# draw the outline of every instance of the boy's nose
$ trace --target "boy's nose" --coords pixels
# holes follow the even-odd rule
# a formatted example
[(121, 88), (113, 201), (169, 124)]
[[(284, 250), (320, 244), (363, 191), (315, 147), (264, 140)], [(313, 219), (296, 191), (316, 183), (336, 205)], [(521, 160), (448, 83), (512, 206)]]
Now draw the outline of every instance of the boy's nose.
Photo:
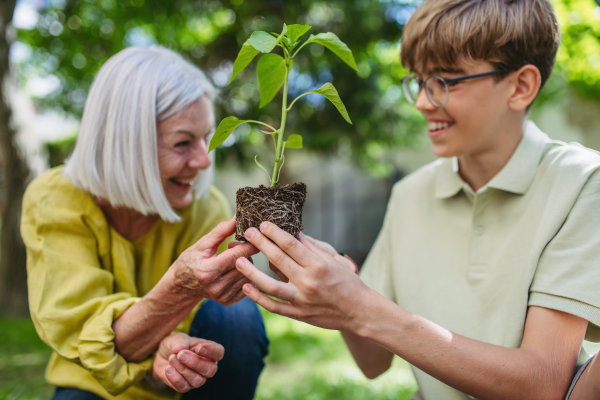
[(421, 112), (426, 111), (433, 111), (437, 108), (431, 102), (429, 98), (426, 93), (426, 92), (424, 88), (419, 92), (417, 99), (415, 103), (415, 107)]

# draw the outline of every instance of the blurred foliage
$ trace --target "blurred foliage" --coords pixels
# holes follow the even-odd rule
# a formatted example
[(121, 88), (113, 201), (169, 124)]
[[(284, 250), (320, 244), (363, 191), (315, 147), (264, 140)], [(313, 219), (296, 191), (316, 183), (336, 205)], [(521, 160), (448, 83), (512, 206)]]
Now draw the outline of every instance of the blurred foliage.
[[(59, 109), (81, 116), (87, 92), (95, 74), (106, 59), (127, 46), (159, 44), (177, 51), (204, 70), (220, 90), (217, 106), (217, 119), (228, 115), (259, 120), (278, 126), (269, 116), (279, 114), (280, 97), (260, 111), (254, 61), (232, 84), (227, 85), (235, 58), (244, 42), (254, 30), (280, 31), (283, 23), (311, 23), (314, 32), (332, 31), (353, 50), (359, 69), (358, 74), (345, 66), (342, 61), (318, 44), (312, 44), (302, 51), (310, 51), (311, 63), (305, 54), (298, 57), (290, 77), (290, 99), (332, 80), (347, 108), (355, 125), (347, 126), (332, 105), (317, 96), (307, 96), (299, 101), (299, 106), (288, 118), (289, 133), (302, 134), (305, 148), (322, 153), (351, 157), (376, 176), (388, 175), (394, 168), (386, 159), (387, 150), (394, 147), (412, 145), (425, 125), (419, 113), (402, 98), (399, 80), (406, 73), (398, 61), (398, 45), (404, 25), (421, 0), (302, 0), (291, 2), (276, 0), (253, 2), (249, 0), (173, 0), (51, 0), (32, 29), (19, 29), (18, 44), (30, 55), (19, 61), (19, 76), (24, 84), (33, 77), (45, 77), (56, 83), (54, 90), (37, 98), (38, 107)], [(593, 0), (553, 0), (562, 30), (562, 44), (557, 57), (557, 68), (536, 103), (537, 110), (548, 102), (563, 99), (566, 91), (572, 86), (580, 96), (600, 101), (600, 9)], [(243, 167), (253, 165), (254, 154), (270, 158), (264, 135), (257, 128), (241, 125), (225, 146), (217, 149), (217, 163), (238, 161)]]
[[(310, 52), (311, 63), (305, 53), (298, 56), (290, 77), (290, 99), (332, 80), (355, 124), (348, 127), (332, 105), (317, 96), (308, 96), (299, 101), (299, 107), (287, 117), (288, 132), (303, 135), (304, 147), (318, 152), (352, 157), (376, 175), (386, 175), (394, 169), (385, 158), (386, 148), (411, 144), (425, 125), (416, 110), (401, 100), (399, 80), (405, 73), (398, 60), (398, 43), (401, 37), (402, 27), (414, 9), (415, 0), (398, 1), (358, 0), (349, 1), (337, 0), (326, 1), (304, 0), (289, 2), (278, 0), (255, 2), (247, 0), (198, 1), (182, 0), (169, 1), (157, 0), (53, 0), (41, 13), (36, 25), (31, 29), (20, 29), (18, 33), (19, 46), (26, 46), (29, 56), (20, 61), (19, 71), (22, 82), (33, 77), (45, 77), (58, 83), (53, 91), (36, 99), (40, 107), (61, 109), (78, 116), (82, 113), (86, 95), (95, 74), (106, 59), (127, 46), (157, 43), (177, 51), (203, 69), (221, 91), (217, 104), (217, 118), (234, 115), (240, 118), (262, 120), (278, 127), (278, 121), (272, 121), (268, 115), (278, 115), (281, 98), (259, 111), (254, 63), (231, 84), (227, 85), (235, 58), (244, 42), (254, 30), (280, 31), (283, 23), (311, 23), (314, 32), (332, 31), (351, 48), (358, 63), (358, 74), (319, 44), (310, 44), (302, 52)], [(257, 152), (262, 155), (269, 147), (262, 145), (266, 138), (259, 130), (241, 126), (227, 148), (219, 149), (216, 160), (221, 163), (235, 160), (249, 166)]]
[(47, 143), (46, 142), (46, 147), (48, 152), (49, 160), (49, 166), (52, 168), (63, 164), (65, 159), (69, 156), (74, 147), (77, 138), (78, 137), (74, 136), (63, 139)]
[[(271, 341), (269, 355), (266, 360), (266, 366), (260, 378), (256, 396), (256, 400), (360, 400), (367, 399), (408, 400), (416, 388), (414, 378), (407, 363), (396, 357), (390, 370), (375, 380), (366, 379), (355, 364), (339, 333), (317, 328), (273, 314), (261, 309), (268, 335)], [(54, 389), (44, 381), (44, 369), (50, 355), (50, 349), (40, 340), (30, 319), (25, 317), (17, 318), (0, 317), (0, 395), (0, 399), (18, 399), (23, 400), (50, 399)]]
[(562, 43), (557, 55), (557, 70), (576, 91), (582, 97), (600, 101), (600, 6), (592, 0), (553, 0), (554, 6), (561, 25), (562, 37)]

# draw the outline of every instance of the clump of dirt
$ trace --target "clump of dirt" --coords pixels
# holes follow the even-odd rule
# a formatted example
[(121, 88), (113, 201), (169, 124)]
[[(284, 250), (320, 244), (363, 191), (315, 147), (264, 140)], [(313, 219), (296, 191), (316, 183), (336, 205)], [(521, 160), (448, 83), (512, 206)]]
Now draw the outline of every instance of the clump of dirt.
[(244, 234), (247, 229), (251, 227), (259, 228), (260, 224), (265, 221), (272, 222), (297, 239), (302, 228), (302, 220), (303, 208), (306, 198), (306, 185), (301, 182), (282, 186), (266, 187), (262, 185), (256, 188), (252, 187), (245, 187), (238, 190), (236, 196), (236, 241), (246, 241)]

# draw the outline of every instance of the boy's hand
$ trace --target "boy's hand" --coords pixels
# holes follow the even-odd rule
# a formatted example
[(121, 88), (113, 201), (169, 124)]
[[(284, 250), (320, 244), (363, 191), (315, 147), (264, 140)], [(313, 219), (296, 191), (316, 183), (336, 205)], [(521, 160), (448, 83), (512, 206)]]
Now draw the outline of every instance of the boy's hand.
[[(357, 274), (358, 274), (358, 268), (352, 259), (347, 256), (343, 256), (332, 246), (328, 243), (320, 241), (302, 233), (300, 233), (299, 238), (300, 242), (311, 248), (317, 249), (329, 255), (335, 260), (341, 264), (344, 265)], [(271, 262), (269, 262), (270, 269), (284, 282), (289, 282), (288, 277), (284, 274)]]
[(354, 263), (340, 255), (329, 245), (304, 236), (299, 241), (272, 223), (264, 222), (259, 231), (254, 228), (248, 229), (245, 234), (246, 239), (262, 252), (277, 269), (289, 279), (287, 283), (277, 281), (258, 270), (243, 256), (236, 261), (236, 267), (251, 281), (268, 294), (287, 302), (277, 301), (262, 293), (251, 284), (244, 285), (244, 291), (248, 297), (269, 311), (324, 328), (351, 331), (357, 327), (350, 324), (360, 324), (360, 318), (362, 297), (370, 291), (354, 273)]
[(156, 354), (152, 374), (152, 378), (148, 381), (157, 388), (162, 383), (181, 393), (186, 392), (193, 388), (197, 388), (203, 385), (207, 378), (213, 377), (217, 370), (217, 362), (223, 358), (224, 348), (220, 344), (207, 340), (191, 337), (183, 333), (176, 333), (168, 336), (163, 339)]

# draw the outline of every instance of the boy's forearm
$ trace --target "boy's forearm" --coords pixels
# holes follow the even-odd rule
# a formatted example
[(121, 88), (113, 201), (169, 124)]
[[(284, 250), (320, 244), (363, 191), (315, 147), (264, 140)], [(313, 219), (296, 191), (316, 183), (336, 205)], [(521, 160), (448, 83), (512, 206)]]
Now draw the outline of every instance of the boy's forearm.
[(568, 373), (575, 367), (576, 353), (572, 360), (566, 359), (550, 360), (538, 351), (503, 347), (482, 342), (457, 335), (427, 320), (406, 311), (384, 297), (379, 297), (366, 302), (355, 332), (363, 339), (368, 339), (391, 351), (428, 374), (456, 389), (480, 399), (563, 399), (572, 376)]
[(341, 333), (351, 353), (357, 364), (366, 377), (372, 379), (380, 375), (389, 369), (393, 358), (393, 353), (382, 347), (378, 344), (368, 339), (356, 335), (352, 333), (342, 331)]
[(175, 329), (180, 322), (191, 312), (201, 299), (188, 296), (172, 285), (171, 271), (170, 269), (154, 288), (137, 303), (125, 311), (113, 324), (113, 329), (115, 333), (115, 346), (118, 353), (130, 362), (139, 362), (148, 357), (157, 347), (161, 340)]

